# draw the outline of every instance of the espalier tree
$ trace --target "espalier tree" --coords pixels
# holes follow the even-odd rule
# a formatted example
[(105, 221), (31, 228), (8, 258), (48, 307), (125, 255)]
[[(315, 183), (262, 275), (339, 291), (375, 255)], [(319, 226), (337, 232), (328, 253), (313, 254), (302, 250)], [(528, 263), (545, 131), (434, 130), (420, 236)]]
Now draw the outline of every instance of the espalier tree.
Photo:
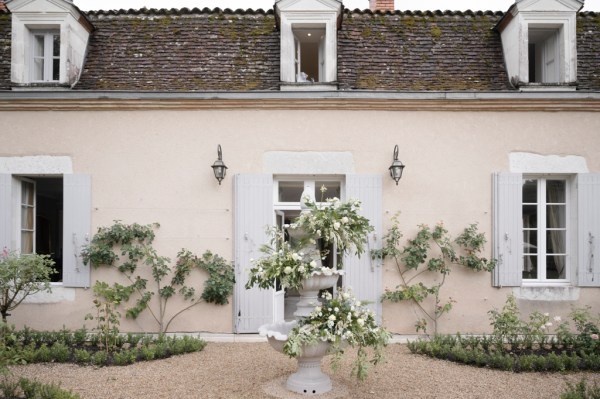
[(474, 271), (492, 271), (496, 264), (496, 260), (489, 260), (480, 256), (486, 242), (484, 234), (478, 232), (477, 224), (471, 224), (453, 241), (443, 224), (439, 222), (433, 229), (426, 225), (420, 225), (415, 238), (407, 240), (406, 245), (402, 247), (401, 242), (403, 236), (399, 228), (398, 215), (392, 217), (392, 225), (384, 237), (384, 247), (380, 250), (372, 250), (371, 255), (377, 259), (391, 259), (396, 266), (400, 279), (400, 284), (392, 290), (386, 290), (382, 297), (382, 301), (401, 302), (412, 302), (417, 308), (420, 315), (415, 325), (416, 331), (428, 332), (429, 323), (433, 324), (434, 335), (438, 330), (438, 321), (441, 316), (451, 310), (454, 302), (452, 298), (443, 298), (441, 291), (451, 270), (452, 265), (462, 266)]
[[(128, 306), (125, 313), (128, 318), (136, 319), (142, 312), (147, 310), (157, 323), (161, 333), (166, 332), (174, 319), (182, 313), (203, 302), (221, 305), (227, 304), (235, 283), (233, 266), (221, 257), (206, 251), (200, 258), (185, 249), (180, 250), (173, 268), (169, 267), (170, 259), (159, 255), (152, 246), (155, 236), (154, 229), (158, 228), (160, 224), (141, 225), (135, 224), (127, 225), (117, 220), (111, 227), (100, 227), (89, 245), (84, 248), (82, 255), (85, 264), (90, 264), (96, 267), (108, 267), (115, 268), (125, 276), (128, 284), (114, 283), (110, 285), (99, 280), (95, 284), (94, 291), (103, 301), (125, 306), (135, 298), (135, 303)], [(199, 295), (197, 289), (185, 283), (194, 270), (201, 270), (208, 273), (208, 278), (205, 282), (203, 291)], [(177, 294), (187, 302), (186, 306), (171, 313), (167, 312), (168, 301)], [(150, 274), (154, 283), (153, 289), (149, 287), (148, 274)], [(157, 305), (153, 306), (153, 297), (157, 298)]]

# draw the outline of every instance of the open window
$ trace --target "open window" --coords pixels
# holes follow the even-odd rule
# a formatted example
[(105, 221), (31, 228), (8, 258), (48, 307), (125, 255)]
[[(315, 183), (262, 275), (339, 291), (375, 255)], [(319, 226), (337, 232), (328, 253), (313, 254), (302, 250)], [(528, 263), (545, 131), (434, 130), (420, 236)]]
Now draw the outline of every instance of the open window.
[(292, 29), (294, 35), (295, 53), (295, 57), (294, 62), (295, 66), (296, 82), (324, 82), (325, 44), (325, 26), (316, 26), (314, 27), (297, 27)]
[(538, 28), (530, 26), (528, 33), (528, 48), (529, 80), (530, 83), (559, 83), (561, 74), (560, 71), (560, 48), (559, 44), (560, 28)]

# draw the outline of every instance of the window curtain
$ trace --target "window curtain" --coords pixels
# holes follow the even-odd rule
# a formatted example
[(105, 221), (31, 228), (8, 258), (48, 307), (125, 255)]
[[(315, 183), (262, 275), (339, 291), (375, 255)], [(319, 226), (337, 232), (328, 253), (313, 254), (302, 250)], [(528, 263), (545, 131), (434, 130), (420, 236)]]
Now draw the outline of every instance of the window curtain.
[(549, 230), (549, 240), (552, 247), (550, 252), (548, 247), (546, 253), (552, 253), (557, 272), (557, 279), (566, 279), (565, 270), (566, 234), (565, 228), (566, 216), (566, 205), (564, 205), (565, 197), (565, 189), (564, 185), (547, 184), (547, 195), (548, 203), (555, 204), (563, 204), (561, 205), (551, 205), (547, 206), (547, 215), (548, 223), (547, 228), (554, 230)]

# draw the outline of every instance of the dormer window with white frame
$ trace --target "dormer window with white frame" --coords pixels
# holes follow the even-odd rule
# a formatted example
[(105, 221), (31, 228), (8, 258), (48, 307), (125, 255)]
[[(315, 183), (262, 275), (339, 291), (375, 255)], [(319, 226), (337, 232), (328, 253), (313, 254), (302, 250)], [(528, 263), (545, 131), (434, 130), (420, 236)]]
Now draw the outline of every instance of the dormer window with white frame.
[(336, 0), (279, 0), (275, 5), (280, 31), (281, 53), (280, 60), (280, 70), (281, 90), (335, 90), (337, 77), (337, 30), (341, 21), (342, 3)]
[(500, 32), (507, 72), (513, 85), (522, 90), (575, 90), (577, 77), (576, 26), (576, 13), (583, 7), (583, 2), (579, 0), (518, 0), (514, 4), (497, 24), (496, 29)]
[(31, 55), (31, 82), (58, 82), (60, 77), (60, 30), (42, 31), (35, 30), (31, 32), (31, 38), (32, 42), (31, 47), (32, 50)]
[(11, 0), (5, 4), (12, 14), (11, 59), (11, 79), (14, 89), (44, 86), (52, 87), (63, 86), (67, 87), (75, 84), (79, 78), (83, 65), (90, 34), (94, 27), (72, 2), (68, 0)]

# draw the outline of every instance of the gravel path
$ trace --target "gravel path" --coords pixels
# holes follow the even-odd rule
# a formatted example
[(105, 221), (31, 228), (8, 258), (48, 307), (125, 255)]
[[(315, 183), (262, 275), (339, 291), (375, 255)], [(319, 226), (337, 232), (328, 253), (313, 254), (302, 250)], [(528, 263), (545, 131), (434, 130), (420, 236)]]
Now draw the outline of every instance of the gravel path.
[[(80, 394), (83, 399), (144, 399), (167, 398), (185, 399), (208, 398), (302, 398), (303, 396), (286, 392), (282, 387), (287, 376), (295, 371), (295, 361), (276, 352), (266, 343), (209, 343), (202, 352), (151, 362), (142, 362), (131, 366), (97, 368), (89, 366), (84, 367), (70, 364), (38, 364), (12, 367), (14, 374), (34, 378), (47, 382), (60, 382), (61, 386)], [(326, 357), (323, 369), (333, 377), (334, 391), (317, 397), (321, 399), (340, 398), (488, 398), (492, 399), (537, 398), (558, 398), (563, 390), (566, 381), (575, 382), (585, 376), (589, 382), (600, 382), (600, 374), (588, 373), (523, 373), (519, 374), (471, 367), (411, 354), (404, 344), (392, 344), (386, 350), (385, 363), (371, 369), (369, 377), (364, 383), (355, 382), (350, 376), (351, 356), (347, 356), (337, 374), (332, 374)]]

